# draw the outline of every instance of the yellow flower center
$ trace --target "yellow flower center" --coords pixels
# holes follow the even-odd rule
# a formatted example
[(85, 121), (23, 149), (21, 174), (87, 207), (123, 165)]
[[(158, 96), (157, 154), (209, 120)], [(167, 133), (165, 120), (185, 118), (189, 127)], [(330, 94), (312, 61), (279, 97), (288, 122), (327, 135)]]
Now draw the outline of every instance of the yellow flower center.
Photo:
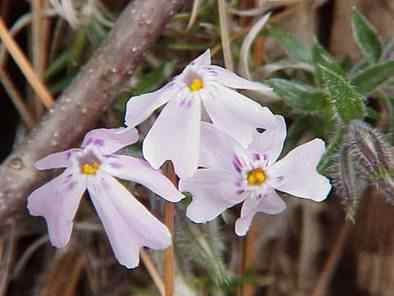
[(80, 165), (81, 173), (85, 175), (95, 175), (100, 166), (95, 160), (93, 163), (84, 163)]
[(263, 169), (259, 168), (257, 168), (248, 172), (247, 177), (247, 184), (250, 186), (255, 186), (263, 184), (266, 179), (266, 175)]
[(203, 88), (204, 86), (203, 81), (200, 79), (193, 79), (189, 85), (188, 88), (189, 86), (189, 88), (192, 92), (197, 91)]

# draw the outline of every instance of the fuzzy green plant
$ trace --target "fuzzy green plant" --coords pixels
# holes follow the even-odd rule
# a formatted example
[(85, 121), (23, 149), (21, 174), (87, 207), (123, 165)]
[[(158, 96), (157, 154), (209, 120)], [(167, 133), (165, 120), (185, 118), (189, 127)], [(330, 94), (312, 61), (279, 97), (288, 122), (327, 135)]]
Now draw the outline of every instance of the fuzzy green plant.
[[(295, 136), (298, 140), (303, 127), (309, 126), (308, 130), (314, 134), (326, 138), (328, 143), (327, 151), (319, 165), (319, 171), (331, 175), (336, 193), (344, 204), (347, 218), (353, 220), (362, 195), (368, 185), (376, 186), (384, 195), (388, 201), (392, 204), (393, 188), (393, 167), (390, 146), (383, 131), (372, 128), (379, 118), (379, 113), (370, 107), (373, 100), (383, 106), (388, 117), (392, 116), (393, 99), (390, 95), (391, 86), (390, 80), (394, 74), (394, 61), (390, 60), (392, 43), (384, 44), (369, 21), (354, 7), (352, 19), (353, 36), (362, 54), (360, 61), (352, 66), (337, 60), (316, 40), (311, 48), (306, 47), (289, 34), (276, 27), (269, 28), (267, 34), (285, 48), (293, 65), (302, 63), (302, 67), (289, 67), (277, 72), (269, 81), (275, 92), (281, 98), (288, 117), (293, 119), (296, 126), (289, 129), (296, 131)], [(390, 117), (387, 130), (393, 131), (393, 122)], [(297, 143), (290, 133), (288, 142)]]
[(178, 213), (176, 223), (176, 250), (179, 269), (185, 274), (191, 274), (193, 270), (197, 269), (201, 271), (202, 275), (200, 278), (204, 285), (213, 291), (230, 289), (232, 280), (232, 276), (225, 266), (224, 257), (225, 245), (219, 221), (215, 220), (207, 224), (200, 225), (189, 222), (185, 216), (185, 212), (182, 208), (178, 208)]

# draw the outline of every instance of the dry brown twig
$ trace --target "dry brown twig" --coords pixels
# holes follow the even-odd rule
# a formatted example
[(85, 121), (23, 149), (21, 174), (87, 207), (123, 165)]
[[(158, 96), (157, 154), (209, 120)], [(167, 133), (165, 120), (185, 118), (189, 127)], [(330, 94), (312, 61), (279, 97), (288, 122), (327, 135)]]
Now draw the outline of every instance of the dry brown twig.
[(0, 16), (0, 37), (5, 46), (8, 50), (10, 54), (14, 59), (30, 84), (37, 94), (41, 101), (47, 108), (51, 107), (53, 103), (53, 99), (51, 95), (46, 87), (35, 73), (31, 64), (26, 57), (18, 45), (12, 37), (11, 33), (8, 30), (4, 22)]
[(136, 68), (142, 60), (140, 57), (153, 42), (160, 33), (167, 22), (183, 4), (186, 0), (140, 0), (131, 2), (124, 10), (107, 39), (83, 68), (80, 73), (69, 87), (65, 91), (37, 128), (30, 134), (22, 144), (18, 145), (14, 151), (0, 167), (0, 220), (3, 224), (9, 219), (13, 218), (24, 209), (26, 196), (38, 185), (42, 184), (48, 177), (47, 173), (39, 172), (32, 166), (35, 161), (51, 153), (69, 148), (82, 137), (85, 132), (94, 126), (101, 115), (124, 90)]
[[(40, 79), (43, 79), (46, 66), (47, 62), (47, 56), (49, 28), (49, 19), (44, 16), (44, 10), (47, 4), (47, 0), (31, 0), (32, 16), (32, 41), (33, 45), (32, 49), (33, 59), (33, 67), (35, 72)], [(43, 111), (43, 107), (38, 97), (33, 97), (34, 110), (37, 118), (39, 118)]]
[(348, 240), (348, 237), (352, 229), (353, 225), (349, 223), (345, 223), (342, 227), (340, 231), (332, 249), (324, 264), (323, 268), (320, 274), (316, 285), (311, 295), (314, 296), (321, 296), (325, 295), (328, 286), (331, 280), (339, 261), (343, 254), (345, 246)]
[[(164, 252), (164, 280), (165, 296), (173, 296), (174, 292), (175, 265), (174, 260), (175, 260), (174, 247), (170, 245)], [(175, 211), (175, 206), (173, 203), (166, 201), (164, 207), (164, 222), (170, 231), (173, 236), (175, 235), (174, 227)], [(164, 166), (164, 171), (165, 175), (169, 178), (174, 185), (177, 186), (177, 179), (173, 165), (171, 162), (166, 162)]]
[(155, 265), (152, 259), (147, 252), (143, 249), (142, 248), (140, 254), (146, 268), (151, 277), (159, 291), (161, 296), (165, 296), (165, 289), (164, 284), (158, 271), (157, 270)]
[(5, 71), (0, 66), (0, 81), (2, 84), (9, 97), (10, 97), (14, 104), (20, 115), (22, 120), (27, 128), (30, 129), (35, 125), (35, 121), (33, 115), (30, 111), (25, 104), (21, 94), (19, 92), (17, 88), (13, 83), (11, 79)]

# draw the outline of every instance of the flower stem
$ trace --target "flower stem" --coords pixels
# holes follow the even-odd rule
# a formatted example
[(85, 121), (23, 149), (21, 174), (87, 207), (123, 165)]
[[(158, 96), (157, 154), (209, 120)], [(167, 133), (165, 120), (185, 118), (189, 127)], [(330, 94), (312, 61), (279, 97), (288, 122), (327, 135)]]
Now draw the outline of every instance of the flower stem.
[(153, 261), (147, 252), (142, 249), (141, 250), (141, 257), (147, 270), (155, 284), (159, 291), (161, 296), (164, 296), (164, 284), (162, 280), (158, 271), (157, 270), (155, 265)]
[[(255, 255), (256, 227), (252, 220), (250, 228), (244, 241), (243, 247), (242, 262), (242, 275), (243, 275), (250, 270), (252, 266), (255, 259)], [(257, 65), (261, 65), (263, 61), (264, 57), (264, 40), (261, 36), (256, 38), (255, 42), (254, 53), (254, 63)], [(251, 296), (255, 295), (255, 287), (253, 284), (245, 283), (241, 286), (241, 296)], [(253, 7), (255, 4), (253, 0), (245, 0), (241, 2), (245, 7), (249, 6)], [(240, 21), (244, 26), (250, 23), (250, 18), (244, 18)]]
[[(174, 250), (173, 246), (169, 246), (164, 252), (164, 280), (165, 296), (173, 296), (174, 292), (174, 278), (175, 274), (174, 265)], [(166, 201), (164, 207), (164, 223), (168, 228), (174, 238), (175, 233), (174, 232), (174, 226), (175, 206), (173, 203)], [(165, 174), (171, 181), (177, 187), (177, 178), (175, 173), (174, 168), (171, 162), (167, 162), (165, 166)]]
[[(165, 292), (165, 296), (172, 296), (174, 288), (174, 251), (173, 246), (169, 246), (164, 252), (164, 278)], [(174, 231), (174, 213), (175, 209), (173, 204), (166, 201), (164, 209), (164, 223), (169, 229), (172, 234), (174, 234), (173, 229)]]
[[(241, 275), (245, 275), (245, 273), (250, 271), (252, 267), (255, 260), (255, 251), (256, 231), (256, 227), (253, 221), (245, 239), (243, 242), (243, 249), (241, 267)], [(255, 295), (255, 285), (248, 283), (243, 283), (241, 287), (240, 296), (251, 296)]]

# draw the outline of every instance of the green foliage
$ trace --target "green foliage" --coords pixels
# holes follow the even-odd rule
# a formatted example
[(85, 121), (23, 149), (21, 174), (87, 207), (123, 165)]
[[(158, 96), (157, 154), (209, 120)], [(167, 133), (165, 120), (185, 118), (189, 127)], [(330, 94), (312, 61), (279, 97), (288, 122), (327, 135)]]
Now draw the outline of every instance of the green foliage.
[(214, 291), (219, 288), (222, 289), (228, 289), (231, 285), (233, 279), (231, 275), (226, 269), (223, 258), (224, 246), (218, 219), (207, 224), (199, 225), (189, 222), (182, 218), (185, 214), (184, 211), (180, 211), (176, 225), (176, 252), (181, 263), (179, 266), (184, 274), (190, 273), (194, 268), (198, 268), (204, 270), (206, 275), (203, 286), (208, 287)]
[(344, 71), (339, 63), (335, 61), (335, 59), (317, 42), (319, 41), (315, 41), (315, 43), (312, 49), (312, 57), (314, 68), (314, 73), (316, 81), (319, 85), (323, 85), (323, 75), (322, 70), (319, 66), (323, 66), (342, 76), (344, 75)]
[(134, 86), (132, 91), (134, 95), (138, 95), (149, 92), (153, 91), (158, 88), (161, 84), (173, 74), (175, 69), (175, 62), (171, 61), (161, 63), (158, 67), (147, 73), (140, 76), (138, 83)]
[[(337, 195), (341, 196), (346, 212), (347, 219), (354, 220), (358, 204), (365, 189), (370, 184), (377, 186), (389, 202), (394, 204), (394, 187), (392, 154), (384, 134), (365, 123), (365, 118), (370, 122), (382, 121), (387, 124), (387, 130), (394, 135), (393, 105), (394, 84), (391, 79), (394, 75), (394, 60), (391, 59), (394, 46), (392, 41), (386, 45), (383, 52), (383, 46), (375, 30), (365, 17), (354, 8), (352, 19), (354, 37), (363, 54), (362, 60), (355, 64), (348, 59), (345, 63), (340, 63), (333, 57), (316, 41), (310, 49), (306, 48), (290, 35), (275, 27), (271, 27), (268, 33), (286, 49), (291, 59), (314, 65), (311, 78), (311, 70), (295, 71), (289, 68), (278, 71), (268, 81), (275, 93), (282, 98), (282, 107), (279, 112), (292, 118), (285, 147), (287, 151), (295, 146), (306, 130), (327, 139), (327, 149), (320, 162), (318, 168), (320, 173), (330, 175)], [(367, 100), (378, 102), (381, 108), (377, 109), (375, 104), (367, 104)], [(393, 136), (390, 137), (390, 144), (394, 143)]]
[(339, 118), (342, 122), (346, 123), (352, 120), (357, 119), (363, 119), (366, 114), (365, 106), (364, 104), (362, 95), (357, 92), (350, 82), (330, 69), (320, 65), (322, 72), (322, 76), (327, 89), (334, 107)]
[(358, 73), (353, 77), (351, 81), (359, 93), (364, 94), (362, 95), (367, 95), (373, 92), (377, 88), (389, 79), (394, 75), (394, 61), (392, 60), (390, 61), (373, 65)]
[(334, 135), (330, 138), (329, 143), (326, 149), (326, 151), (319, 163), (318, 166), (318, 171), (323, 174), (326, 174), (328, 169), (332, 166), (335, 161), (337, 161), (336, 156), (340, 149), (343, 141), (344, 133), (344, 128), (342, 127), (338, 127), (335, 131)]
[(272, 79), (268, 82), (273, 88), (275, 93), (282, 97), (289, 106), (299, 113), (317, 113), (328, 108), (329, 102), (326, 94), (320, 90), (312, 87), (300, 82), (293, 81), (282, 79)]
[(310, 63), (312, 59), (310, 49), (305, 47), (304, 45), (293, 36), (287, 32), (283, 31), (283, 30), (276, 26), (271, 26), (268, 30), (268, 35), (278, 41), (281, 46), (287, 50), (289, 57), (297, 61), (301, 61), (305, 62)]
[(52, 93), (60, 92), (64, 90), (71, 82), (79, 70), (84, 61), (84, 55), (88, 47), (88, 42), (87, 33), (86, 29), (79, 29), (74, 34), (71, 39), (70, 46), (63, 51), (55, 58), (51, 61), (46, 71), (45, 76), (45, 80), (48, 81), (49, 87)]
[(355, 39), (359, 47), (364, 55), (370, 63), (375, 63), (380, 59), (382, 52), (382, 45), (379, 39), (375, 29), (363, 15), (355, 8), (353, 8), (352, 22), (352, 26)]
[(299, 140), (302, 136), (305, 131), (305, 126), (309, 124), (309, 120), (308, 116), (297, 116), (297, 117), (294, 121), (289, 127), (287, 131), (287, 136), (285, 142), (284, 147), (282, 151), (282, 155), (285, 155), (295, 148), (299, 142)]

